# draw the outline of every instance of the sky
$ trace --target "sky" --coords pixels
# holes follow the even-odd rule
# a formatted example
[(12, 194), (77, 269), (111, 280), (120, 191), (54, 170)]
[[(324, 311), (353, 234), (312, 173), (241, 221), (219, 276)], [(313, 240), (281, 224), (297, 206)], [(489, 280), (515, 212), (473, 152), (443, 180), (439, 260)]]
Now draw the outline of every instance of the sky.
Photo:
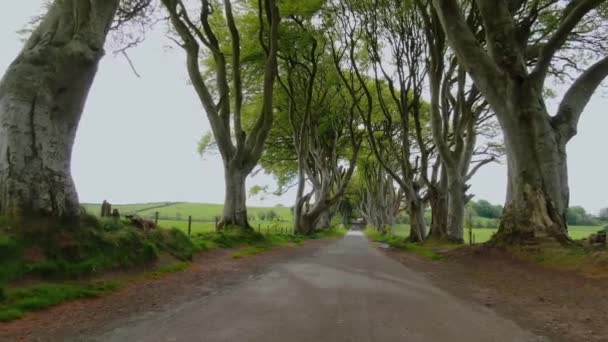
[[(171, 202), (189, 202), (222, 203), (224, 196), (223, 167), (219, 156), (200, 157), (197, 152), (197, 141), (210, 129), (205, 114), (186, 75), (184, 54), (165, 35), (165, 27), (161, 23), (147, 35), (145, 42), (128, 52), (141, 78), (135, 75), (124, 57), (114, 56), (110, 50), (102, 61), (86, 105), (79, 128), (73, 153), (72, 172), (81, 202), (100, 202), (106, 199), (112, 203)], [(571, 198), (571, 205), (580, 205), (594, 213), (608, 206), (608, 143), (605, 132), (608, 127), (608, 92), (604, 88), (594, 96), (582, 117), (577, 135), (568, 146), (568, 158)], [(19, 52), (23, 43), (17, 31), (23, 28), (32, 16), (40, 13), (42, 0), (21, 0), (2, 3), (0, 7), (0, 71), (2, 75)], [(506, 167), (502, 165), (490, 165), (481, 169), (472, 181), (471, 192), (481, 198), (500, 204), (504, 203), (506, 184)], [(280, 197), (270, 195), (248, 199), (248, 204), (270, 206), (277, 204), (292, 205), (295, 195), (293, 190)], [(261, 173), (248, 180), (248, 187), (255, 185), (274, 185), (272, 178)], [(549, 101), (550, 108), (556, 106)]]

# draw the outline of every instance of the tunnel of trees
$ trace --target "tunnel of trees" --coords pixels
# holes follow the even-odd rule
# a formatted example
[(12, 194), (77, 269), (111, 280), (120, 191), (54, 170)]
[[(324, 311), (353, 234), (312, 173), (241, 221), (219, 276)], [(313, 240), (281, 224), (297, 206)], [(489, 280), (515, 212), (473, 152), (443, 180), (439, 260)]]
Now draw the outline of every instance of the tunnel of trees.
[[(411, 242), (440, 239), (463, 243), (467, 207), (483, 217), (501, 220), (493, 244), (514, 244), (546, 238), (569, 244), (568, 224), (587, 224), (593, 219), (581, 208), (570, 208), (566, 145), (577, 133), (578, 123), (588, 102), (608, 74), (606, 31), (608, 4), (602, 0), (403, 0), (295, 0), (199, 1), (165, 0), (53, 0), (0, 82), (0, 214), (15, 217), (38, 217), (77, 221), (81, 211), (70, 171), (72, 149), (79, 121), (110, 31), (119, 30), (122, 25), (154, 15), (161, 17), (173, 42), (185, 51), (185, 70), (212, 130), (200, 142), (201, 153), (216, 147), (223, 162), (226, 194), (220, 226), (250, 229), (246, 205), (248, 176), (258, 167), (277, 179), (277, 194), (296, 186), (294, 231), (305, 235), (328, 227), (335, 214), (359, 215), (379, 230), (394, 225), (400, 212), (409, 216)], [(504, 163), (508, 168), (507, 196), (504, 207), (473, 199), (469, 189), (472, 177), (488, 163)], [(556, 97), (559, 104), (553, 113), (547, 108), (548, 94), (557, 79), (566, 89)], [(428, 224), (424, 217), (429, 208), (433, 217)]]

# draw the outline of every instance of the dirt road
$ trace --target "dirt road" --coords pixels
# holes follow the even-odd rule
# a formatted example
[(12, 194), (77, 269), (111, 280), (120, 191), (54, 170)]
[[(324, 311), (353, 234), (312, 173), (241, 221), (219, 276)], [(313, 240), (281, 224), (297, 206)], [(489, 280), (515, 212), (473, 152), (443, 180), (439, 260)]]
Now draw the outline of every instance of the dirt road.
[(511, 341), (545, 341), (524, 330), (511, 321), (499, 316), (487, 307), (469, 303), (446, 293), (433, 285), (422, 275), (385, 256), (371, 245), (361, 233), (355, 231), (333, 244), (322, 248), (312, 255), (277, 264), (265, 273), (216, 294), (187, 302), (163, 312), (151, 312), (108, 326), (81, 340), (116, 341)]

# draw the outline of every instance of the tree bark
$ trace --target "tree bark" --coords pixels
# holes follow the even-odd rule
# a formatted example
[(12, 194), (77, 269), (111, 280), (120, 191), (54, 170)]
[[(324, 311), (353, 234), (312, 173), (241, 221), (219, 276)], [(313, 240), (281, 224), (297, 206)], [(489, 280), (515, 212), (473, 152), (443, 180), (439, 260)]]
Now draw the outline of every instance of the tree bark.
[(237, 226), (246, 229), (251, 229), (248, 220), (246, 202), (247, 195), (246, 186), (246, 178), (249, 173), (250, 172), (236, 165), (229, 164), (224, 170), (225, 178), (225, 189), (226, 189), (222, 219), (219, 224), (219, 228), (222, 229), (233, 226)]
[(446, 189), (442, 185), (448, 186), (445, 182), (446, 177), (442, 177), (438, 187), (433, 189), (429, 188), (429, 199), (432, 215), (431, 229), (429, 235), (432, 239), (441, 240), (446, 239), (448, 235), (447, 226), (448, 228), (448, 205)]
[(448, 240), (459, 243), (464, 243), (464, 231), (463, 227), (464, 221), (465, 203), (465, 183), (463, 178), (458, 171), (452, 172), (448, 171), (448, 229)]
[(66, 0), (54, 1), (41, 23), (33, 33), (18, 56), (10, 66), (0, 82), (0, 215), (37, 215), (70, 219), (77, 218), (80, 212), (78, 198), (70, 170), (72, 149), (79, 121), (100, 60), (104, 54), (103, 46), (118, 6), (119, 0), (91, 1)]
[(408, 206), (410, 221), (410, 231), (409, 240), (412, 242), (423, 242), (426, 237), (426, 225), (424, 219), (424, 206), (417, 201), (410, 201)]
[(316, 231), (320, 231), (331, 227), (331, 220), (332, 216), (331, 209), (329, 209), (320, 214), (316, 221), (314, 225)]
[(298, 184), (294, 209), (294, 231), (299, 234), (306, 234), (306, 232), (302, 231), (303, 224), (302, 222), (303, 208), (306, 202), (304, 197), (305, 183), (306, 181), (305, 176), (305, 172), (299, 158), (298, 183)]
[[(513, 101), (511, 105), (514, 111), (508, 114), (515, 120), (501, 120), (508, 152), (509, 170), (508, 195), (499, 231), (494, 240), (498, 243), (516, 243), (527, 240), (548, 237), (552, 237), (562, 242), (568, 241), (566, 215), (569, 197), (565, 143), (551, 125), (550, 117), (542, 106), (540, 94), (536, 101)], [(529, 90), (521, 90), (525, 93), (535, 93)]]

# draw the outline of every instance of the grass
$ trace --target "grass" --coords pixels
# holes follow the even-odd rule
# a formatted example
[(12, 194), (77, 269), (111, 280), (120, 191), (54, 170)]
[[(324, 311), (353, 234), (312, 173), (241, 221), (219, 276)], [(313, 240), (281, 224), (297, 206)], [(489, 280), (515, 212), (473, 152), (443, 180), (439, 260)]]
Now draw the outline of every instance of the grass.
[[(571, 238), (575, 240), (585, 239), (604, 228), (601, 226), (569, 226), (569, 234)], [(493, 228), (472, 228), (475, 243), (483, 243), (488, 241), (492, 238), (493, 234), (497, 232), (497, 229)], [(396, 224), (391, 234), (404, 238), (409, 236), (409, 225), (403, 224)], [(469, 230), (465, 227), (464, 235), (465, 241), (469, 243)]]
[(105, 270), (124, 269), (155, 262), (161, 253), (167, 253), (181, 260), (190, 260), (196, 247), (182, 231), (175, 229), (159, 229), (149, 232), (145, 232), (119, 221), (107, 220), (99, 220), (86, 216), (79, 227), (65, 227), (41, 223), (0, 225), (0, 285), (26, 277), (35, 277), (45, 279), (76, 279), (97, 274)]
[(244, 257), (258, 254), (272, 250), (278, 248), (278, 246), (272, 245), (260, 245), (258, 246), (254, 246), (246, 248), (240, 251), (233, 254), (232, 257), (235, 259), (239, 259)]
[(144, 276), (147, 279), (153, 279), (155, 280), (160, 279), (169, 274), (180, 272), (189, 268), (193, 263), (185, 261), (183, 262), (178, 262), (166, 265), (160, 267), (155, 271), (146, 273)]
[[(329, 229), (307, 237), (295, 235), (285, 227), (279, 227), (276, 222), (269, 224), (260, 232), (229, 228), (219, 233), (209, 230), (203, 230), (189, 237), (179, 228), (166, 229), (160, 228), (146, 233), (121, 221), (98, 219), (85, 214), (79, 227), (63, 227), (40, 222), (31, 223), (9, 222), (0, 216), (0, 321), (18, 319), (30, 311), (41, 310), (74, 299), (100, 296), (120, 288), (119, 282), (81, 283), (73, 281), (86, 277), (93, 276), (107, 270), (128, 268), (155, 262), (161, 253), (169, 254), (182, 261), (162, 266), (153, 271), (122, 280), (159, 279), (168, 274), (184, 270), (191, 266), (190, 261), (194, 252), (215, 248), (247, 247), (232, 256), (237, 259), (278, 248), (301, 245), (304, 240), (335, 237), (346, 234), (344, 228)], [(5, 286), (27, 277), (40, 282), (36, 285), (20, 289)]]
[(0, 301), (0, 321), (9, 321), (23, 317), (27, 312), (36, 311), (48, 308), (64, 301), (85, 298), (98, 297), (114, 291), (120, 288), (120, 284), (112, 282), (101, 282), (90, 284), (40, 284), (23, 289), (16, 289), (6, 291), (4, 300)]
[[(159, 212), (159, 217), (170, 217), (172, 218), (181, 217), (183, 221), (179, 220), (178, 221), (187, 223), (188, 216), (192, 216), (194, 220), (206, 221), (212, 224), (217, 216), (221, 215), (223, 208), (223, 204), (193, 203), (178, 203), (163, 202), (159, 203), (139, 204), (113, 205), (112, 208), (119, 210), (121, 214), (127, 214), (136, 211), (138, 215), (149, 218), (154, 216), (155, 212)], [(290, 222), (294, 219), (290, 208), (282, 206), (276, 206), (274, 207), (247, 207), (248, 213), (251, 223), (256, 223), (260, 221), (258, 215), (261, 212), (268, 212), (271, 210), (275, 212), (281, 220)], [(101, 204), (83, 204), (88, 212), (99, 215), (101, 207)]]
[(347, 230), (341, 226), (340, 227), (327, 229), (317, 233), (307, 236), (298, 235), (291, 233), (273, 233), (265, 234), (254, 231), (248, 232), (229, 230), (219, 233), (214, 233), (200, 234), (193, 239), (198, 244), (203, 244), (208, 248), (249, 246), (233, 254), (233, 258), (238, 259), (258, 254), (279, 248), (293, 247), (302, 245), (305, 240), (331, 238), (343, 236)]
[(392, 247), (413, 252), (424, 257), (434, 260), (439, 260), (443, 258), (443, 255), (433, 252), (428, 246), (424, 246), (415, 243), (407, 242), (406, 238), (401, 236), (395, 235), (391, 235), (383, 234), (374, 229), (368, 228), (364, 231), (366, 236), (373, 241), (378, 242), (384, 243)]

